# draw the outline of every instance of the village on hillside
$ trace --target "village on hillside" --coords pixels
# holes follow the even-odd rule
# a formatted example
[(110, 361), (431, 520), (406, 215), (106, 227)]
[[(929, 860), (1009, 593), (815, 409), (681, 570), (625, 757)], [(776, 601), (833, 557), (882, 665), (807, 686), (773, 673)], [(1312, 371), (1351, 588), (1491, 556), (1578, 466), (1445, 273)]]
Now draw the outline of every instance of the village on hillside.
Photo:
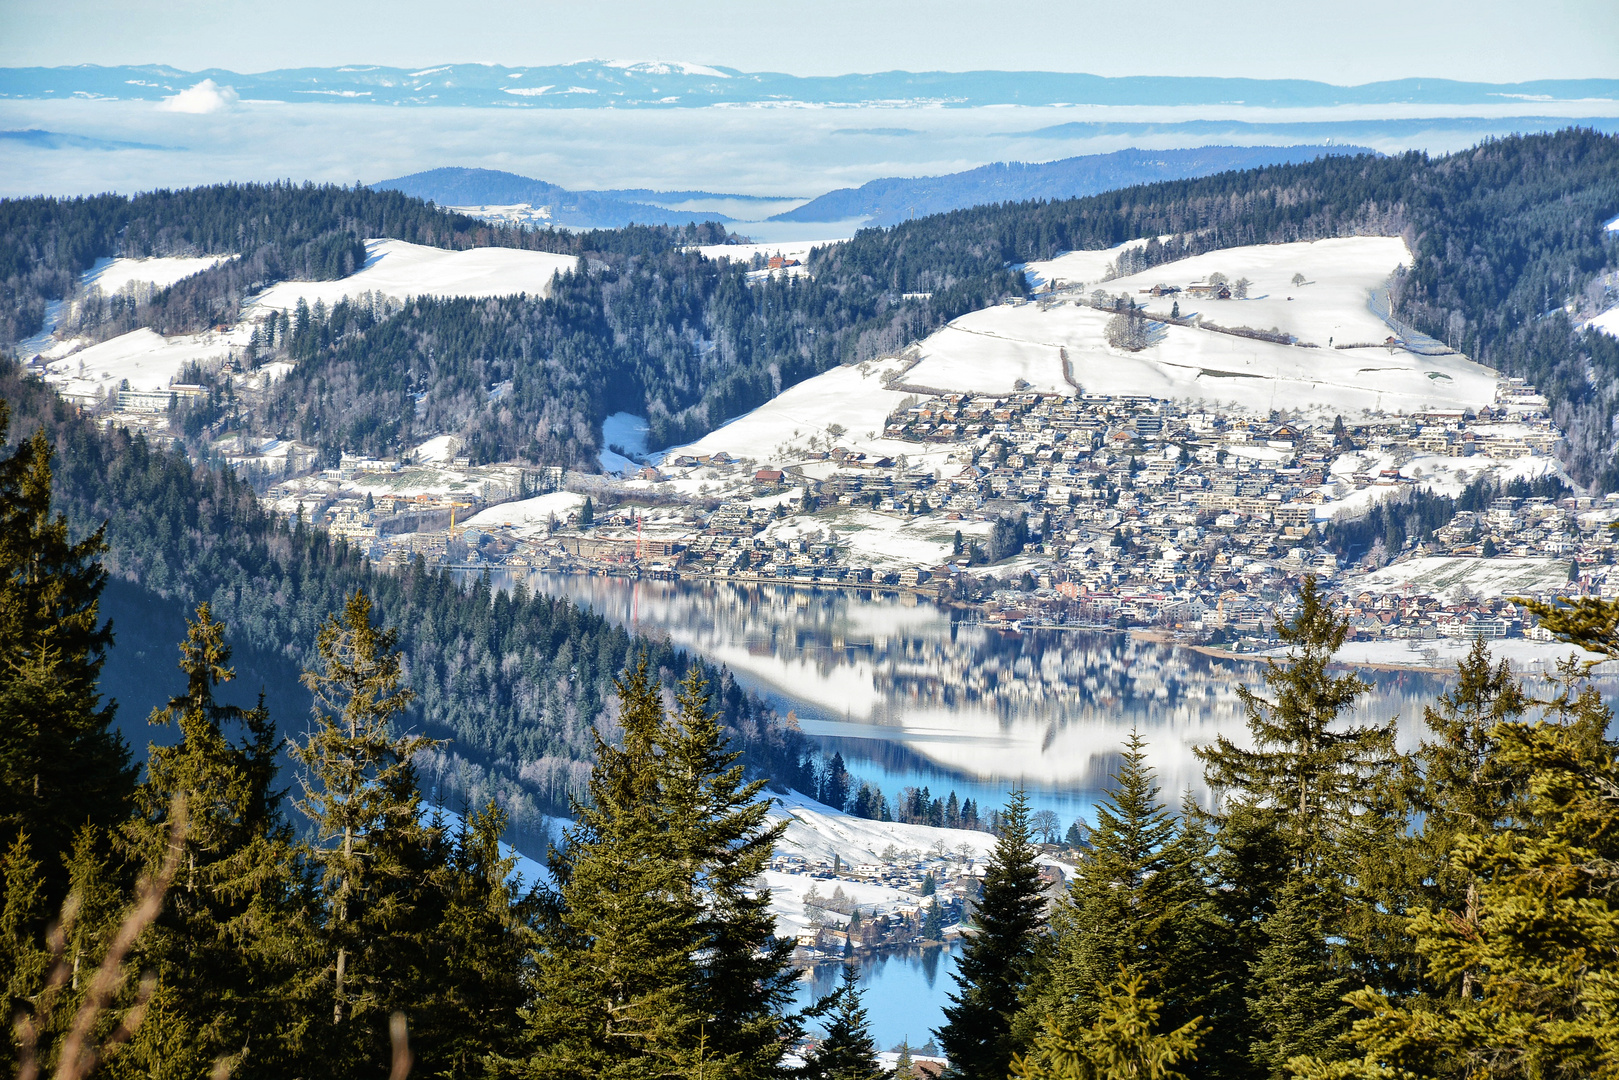
[[(1610, 595), (1619, 590), (1619, 575), (1610, 577), (1619, 500), (1576, 496), (1556, 482), (1556, 430), (1534, 388), (1504, 379), (1494, 404), (1478, 409), (1341, 421), (1261, 420), (1142, 397), (947, 394), (919, 401), (891, 414), (883, 436), (914, 451), (881, 456), (832, 445), (779, 463), (740, 459), (724, 453), (673, 456), (621, 479), (446, 460), (434, 468), (361, 461), (277, 483), (268, 492), (277, 507), (325, 527), (383, 565), (416, 558), (460, 567), (711, 579), (824, 588), (887, 589), (982, 606), (987, 619), (1008, 624), (1162, 629), (1236, 650), (1262, 648), (1302, 578), (1313, 574), (1348, 609), (1357, 638), (1397, 641), (1535, 635), (1508, 596)], [(1478, 479), (1494, 485), (1485, 504), (1459, 512), (1425, 536), (1377, 537), (1350, 563), (1327, 543), (1331, 523), (1435, 489), (1460, 496)], [(413, 495), (389, 493), (430, 476), (448, 490)]]
[[(601, 474), (507, 463), (474, 465), (449, 433), (386, 460), (345, 456), (321, 469), (314, 448), (292, 441), (200, 432), (280, 512), (320, 527), (384, 567), (420, 560), (470, 571), (585, 573), (825, 589), (883, 590), (972, 607), (994, 626), (1133, 629), (1232, 653), (1268, 650), (1304, 578), (1314, 576), (1349, 618), (1364, 660), (1433, 666), (1436, 644), (1539, 636), (1512, 598), (1619, 594), (1610, 524), (1619, 519), (1619, 499), (1581, 495), (1556, 460), (1561, 435), (1536, 387), (1499, 375), (1391, 318), (1383, 281), (1408, 253), (1398, 237), (1356, 237), (1215, 251), (1152, 269), (1141, 264), (1139, 242), (1025, 266), (1034, 294), (970, 313), (893, 355), (833, 369), (796, 385), (692, 444), (653, 454), (645, 445), (645, 420), (617, 413), (602, 428)], [(232, 350), (241, 326), (212, 341), (127, 337), (63, 355), (66, 343), (34, 360), (38, 371), (107, 422), (170, 440), (172, 422), (205, 387), (178, 380), (207, 352), (246, 401), (280, 375), (274, 364), (247, 371)], [(373, 277), (395, 262), (414, 273), (495, 273), (482, 265), (461, 270), (386, 241)], [(747, 249), (760, 274), (804, 268), (795, 258)], [(157, 272), (113, 264), (102, 275)]]

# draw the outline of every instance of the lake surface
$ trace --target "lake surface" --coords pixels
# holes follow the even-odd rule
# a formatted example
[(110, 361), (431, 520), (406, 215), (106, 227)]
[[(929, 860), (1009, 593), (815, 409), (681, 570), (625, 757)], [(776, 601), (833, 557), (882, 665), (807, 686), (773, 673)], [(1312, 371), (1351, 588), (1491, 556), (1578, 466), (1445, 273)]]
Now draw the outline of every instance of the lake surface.
[[(1261, 689), (1261, 664), (1210, 657), (1193, 649), (1138, 640), (1112, 632), (1037, 630), (1015, 634), (991, 628), (969, 614), (896, 593), (689, 581), (662, 582), (535, 572), (525, 579), (529, 589), (568, 597), (623, 626), (666, 638), (728, 667), (742, 684), (758, 692), (832, 752), (840, 752), (856, 777), (878, 783), (891, 799), (906, 784), (975, 799), (986, 811), (1003, 803), (1009, 791), (1022, 785), (1035, 807), (1055, 810), (1064, 823), (1086, 817), (1118, 763), (1118, 750), (1133, 729), (1141, 732), (1167, 801), (1208, 795), (1193, 749), (1222, 734), (1242, 741), (1247, 730), (1238, 685)], [(1363, 672), (1374, 688), (1360, 701), (1359, 718), (1379, 722), (1396, 715), (1413, 722), (1446, 684), (1439, 676), (1417, 672)], [(1401, 741), (1413, 746), (1420, 725), (1403, 721)]]
[[(878, 955), (863, 955), (851, 959), (858, 972), (863, 1003), (868, 1012), (871, 1033), (880, 1051), (888, 1051), (906, 1039), (915, 1050), (930, 1040), (932, 1031), (943, 1022), (943, 1007), (948, 1004), (947, 994), (955, 990), (954, 971), (961, 944), (958, 938), (942, 946), (920, 947)], [(840, 983), (843, 963), (829, 962), (807, 968), (797, 986), (796, 1002), (801, 1008), (833, 992)]]
[[(1241, 685), (1262, 689), (1262, 664), (1211, 657), (1193, 650), (1105, 632), (1039, 631), (1008, 635), (963, 613), (895, 593), (688, 581), (664, 582), (536, 573), (524, 578), (529, 589), (567, 597), (625, 627), (669, 640), (727, 666), (738, 680), (795, 720), (829, 752), (840, 752), (854, 775), (878, 783), (890, 799), (907, 784), (976, 799), (986, 812), (1022, 785), (1036, 809), (1053, 809), (1063, 822), (1087, 818), (1118, 763), (1119, 746), (1133, 729), (1141, 732), (1167, 802), (1209, 795), (1193, 749), (1221, 735), (1246, 742), (1245, 713), (1236, 690)], [(904, 1038), (919, 1046), (942, 1021), (956, 955), (936, 947), (857, 958), (874, 1036), (885, 1051)], [(1446, 679), (1426, 672), (1360, 672), (1373, 688), (1358, 702), (1357, 717), (1377, 723), (1398, 715), (1402, 748), (1411, 749), (1420, 736), (1422, 708), (1445, 689)], [(802, 1003), (831, 992), (839, 976), (839, 963), (815, 966), (798, 986)]]

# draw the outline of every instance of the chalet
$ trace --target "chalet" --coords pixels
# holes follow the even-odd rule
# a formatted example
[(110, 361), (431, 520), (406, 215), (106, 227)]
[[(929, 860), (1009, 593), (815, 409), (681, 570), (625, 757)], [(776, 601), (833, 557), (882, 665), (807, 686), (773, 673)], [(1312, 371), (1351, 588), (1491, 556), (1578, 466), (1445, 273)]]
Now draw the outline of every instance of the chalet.
[(1231, 298), (1231, 292), (1229, 287), (1226, 283), (1192, 282), (1187, 287), (1187, 294), (1191, 297), (1197, 299), (1211, 299), (1226, 300)]
[(800, 260), (784, 256), (779, 254), (770, 257), (768, 261), (768, 268), (772, 270), (779, 270), (801, 265)]
[(1271, 430), (1268, 434), (1267, 439), (1269, 445), (1275, 448), (1292, 448), (1302, 437), (1302, 433), (1293, 425), (1284, 423)]
[(756, 484), (773, 485), (778, 485), (783, 482), (784, 474), (782, 470), (765, 468), (759, 470), (755, 473), (754, 480)]

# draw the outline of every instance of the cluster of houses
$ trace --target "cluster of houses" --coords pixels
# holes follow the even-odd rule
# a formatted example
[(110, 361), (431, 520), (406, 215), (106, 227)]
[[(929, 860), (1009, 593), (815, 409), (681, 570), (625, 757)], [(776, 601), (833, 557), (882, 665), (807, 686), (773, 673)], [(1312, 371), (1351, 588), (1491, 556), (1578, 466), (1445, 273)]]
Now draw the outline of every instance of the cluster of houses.
[[(1559, 560), (1541, 575), (1561, 595), (1610, 595), (1614, 545), (1608, 522), (1619, 517), (1619, 503), (1556, 491), (1499, 489), (1434, 526), (1351, 544), (1330, 523), (1424, 489), (1456, 493), (1471, 479), (1554, 473), (1559, 433), (1534, 387), (1506, 378), (1483, 409), (1342, 418), (1293, 414), (1260, 417), (1142, 396), (953, 393), (913, 398), (887, 419), (879, 451), (827, 444), (781, 461), (746, 461), (722, 452), (674, 457), (615, 483), (544, 469), (439, 462), (460, 478), (424, 494), (401, 463), (346, 458), (335, 467), (268, 484), (267, 499), (389, 565), (422, 556), (433, 562), (777, 582), (810, 587), (888, 588), (979, 602), (1001, 624), (1071, 624), (1170, 628), (1232, 642), (1266, 638), (1279, 606), (1308, 574), (1329, 585), (1362, 637), (1513, 636), (1534, 631), (1500, 596), (1460, 597), (1416, 579), (1390, 589), (1387, 573), (1361, 588), (1366, 573), (1421, 558)], [(546, 534), (456, 526), (494, 502), (594, 484), (599, 514), (590, 525), (564, 514)], [(889, 514), (897, 523), (934, 522), (934, 534), (964, 538), (914, 563), (857, 555), (839, 534), (840, 513)], [(989, 523), (1022, 522), (1015, 549), (988, 541)], [(644, 533), (643, 508), (660, 503), (681, 508)], [(785, 517), (818, 523), (819, 529), (771, 529)], [(123, 408), (168, 408), (132, 395)], [(664, 481), (701, 475), (701, 489)]]
[[(723, 454), (668, 462), (728, 482), (731, 496), (692, 515), (685, 535), (660, 551), (660, 565), (679, 574), (815, 586), (888, 587), (981, 600), (991, 619), (1022, 625), (1048, 623), (1172, 628), (1232, 642), (1267, 638), (1280, 607), (1308, 574), (1327, 585), (1364, 637), (1512, 636), (1534, 632), (1514, 606), (1497, 596), (1459, 598), (1421, 582), (1357, 584), (1369, 570), (1428, 557), (1556, 560), (1539, 571), (1547, 595), (1596, 594), (1605, 590), (1615, 547), (1606, 523), (1619, 516), (1619, 503), (1540, 488), (1541, 495), (1512, 493), (1505, 476), (1557, 473), (1552, 454), (1560, 437), (1538, 393), (1518, 380), (1502, 380), (1494, 404), (1478, 409), (1376, 417), (1249, 416), (1147, 397), (945, 394), (908, 404), (889, 418), (884, 437), (917, 445), (916, 454), (887, 457), (835, 447), (778, 463), (741, 462)], [(847, 506), (982, 534), (984, 521), (1022, 520), (1028, 537), (1019, 550), (987, 550), (971, 542), (924, 566), (862, 565), (837, 538), (837, 512)], [(1456, 492), (1478, 478), (1494, 484), (1484, 502), (1439, 524), (1358, 545), (1332, 534), (1331, 520), (1427, 489)], [(829, 525), (819, 534), (783, 538), (769, 527), (784, 516), (820, 515)], [(988, 587), (974, 596), (962, 587), (964, 576)], [(937, 467), (943, 451), (953, 467)]]

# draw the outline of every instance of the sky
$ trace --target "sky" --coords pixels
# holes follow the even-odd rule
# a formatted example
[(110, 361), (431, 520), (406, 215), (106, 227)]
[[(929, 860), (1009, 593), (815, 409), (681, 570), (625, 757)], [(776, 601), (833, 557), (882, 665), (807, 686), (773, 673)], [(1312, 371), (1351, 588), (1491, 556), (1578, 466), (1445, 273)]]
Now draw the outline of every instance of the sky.
[(1619, 77), (1619, 4), (1612, 0), (1204, 0), (1132, 4), (1097, 0), (1017, 7), (977, 0), (803, 0), (785, 4), (752, 0), (363, 0), (3, 0), (0, 4), (0, 66), (163, 63), (189, 70), (215, 66), (241, 72), (358, 63), (409, 66), (478, 61), (514, 65), (563, 63), (581, 59), (675, 60), (812, 76), (888, 70), (1049, 70), (1108, 75), (1185, 75), (1312, 79), (1345, 85), (1418, 76), (1496, 82), (1550, 78)]

